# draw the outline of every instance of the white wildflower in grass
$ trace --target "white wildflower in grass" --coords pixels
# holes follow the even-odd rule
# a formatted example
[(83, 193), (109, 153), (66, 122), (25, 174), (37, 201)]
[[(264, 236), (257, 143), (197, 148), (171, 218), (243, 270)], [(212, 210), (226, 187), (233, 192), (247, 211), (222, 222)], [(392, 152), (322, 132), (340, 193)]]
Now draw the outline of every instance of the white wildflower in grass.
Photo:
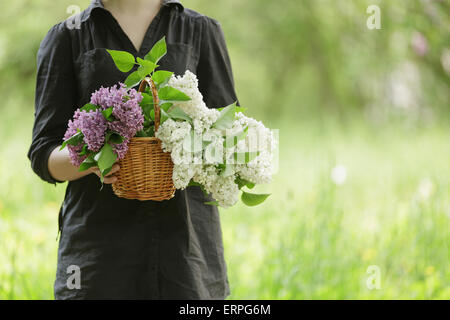
[(426, 200), (430, 198), (433, 193), (434, 189), (434, 185), (432, 181), (428, 178), (426, 178), (421, 181), (418, 187), (417, 192), (418, 195), (421, 200)]
[[(237, 201), (242, 187), (252, 188), (256, 184), (268, 183), (271, 179), (272, 171), (272, 156), (275, 149), (275, 140), (272, 132), (259, 121), (245, 116), (242, 112), (237, 112), (236, 106), (228, 106), (221, 111), (207, 107), (198, 88), (198, 80), (192, 72), (188, 71), (182, 76), (172, 76), (167, 85), (181, 91), (192, 99), (188, 101), (176, 101), (168, 112), (178, 107), (190, 117), (191, 121), (170, 118), (162, 123), (156, 135), (162, 142), (163, 151), (170, 152), (174, 164), (173, 173), (174, 186), (178, 189), (183, 189), (190, 185), (199, 185), (206, 193), (210, 193), (220, 206), (227, 207), (234, 205)], [(243, 192), (242, 200), (249, 205), (255, 205), (261, 203), (269, 195), (260, 195)]]
[(347, 178), (347, 168), (343, 165), (337, 165), (332, 169), (331, 174), (331, 179), (335, 184), (339, 186), (344, 184)]

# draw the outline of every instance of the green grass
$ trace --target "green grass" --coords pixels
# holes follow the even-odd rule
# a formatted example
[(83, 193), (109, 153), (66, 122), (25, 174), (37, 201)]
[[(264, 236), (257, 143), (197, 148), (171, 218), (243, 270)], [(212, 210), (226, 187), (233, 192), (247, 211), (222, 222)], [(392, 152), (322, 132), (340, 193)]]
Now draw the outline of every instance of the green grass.
[[(449, 243), (450, 193), (449, 141), (450, 129), (437, 127), (423, 129), (392, 125), (377, 129), (359, 122), (343, 126), (305, 122), (296, 126), (281, 126), (279, 171), (271, 185), (258, 186), (256, 190), (273, 193), (265, 203), (257, 207), (249, 208), (240, 204), (230, 209), (221, 211), (226, 256), (233, 299), (407, 299), (450, 299)], [(0, 155), (0, 299), (51, 299), (56, 263), (57, 212), (63, 197), (65, 185), (54, 186), (43, 183), (31, 172), (26, 154), (30, 139), (32, 120), (30, 115), (17, 127), (17, 120), (24, 111), (14, 107), (0, 118), (0, 135), (3, 141)], [(369, 275), (366, 271), (373, 264), (381, 269), (381, 289), (369, 290), (365, 284)], [(330, 172), (337, 163), (347, 167), (348, 176), (344, 184), (337, 187), (330, 178)]]
[[(257, 208), (248, 209), (240, 205), (223, 213), (225, 245), (233, 294), (231, 298), (268, 299), (432, 299), (448, 299), (450, 295), (449, 249), (450, 187), (448, 132), (433, 129), (414, 131), (400, 128), (386, 128), (384, 133), (375, 133), (364, 127), (356, 126), (345, 130), (332, 129), (320, 134), (310, 127), (302, 128), (297, 131), (281, 130), (281, 151), (280, 171), (273, 184), (264, 189), (274, 193), (268, 202)], [(377, 265), (381, 271), (381, 290), (369, 290), (366, 285), (367, 267)], [(330, 178), (330, 173), (336, 162), (345, 165), (349, 173), (344, 185), (336, 186)]]

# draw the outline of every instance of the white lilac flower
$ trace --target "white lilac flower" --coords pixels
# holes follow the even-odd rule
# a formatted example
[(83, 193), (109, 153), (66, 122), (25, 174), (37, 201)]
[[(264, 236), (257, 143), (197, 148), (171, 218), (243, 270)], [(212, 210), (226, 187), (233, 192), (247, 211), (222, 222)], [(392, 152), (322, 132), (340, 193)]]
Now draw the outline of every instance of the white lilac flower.
[[(198, 88), (198, 80), (192, 72), (188, 71), (182, 76), (173, 76), (167, 84), (188, 95), (192, 100), (177, 102), (173, 105), (179, 107), (192, 118), (192, 125), (186, 121), (176, 121), (170, 118), (162, 124), (155, 136), (162, 140), (163, 151), (170, 152), (174, 164), (173, 173), (174, 186), (178, 189), (185, 189), (191, 180), (202, 185), (205, 191), (211, 194), (221, 207), (228, 207), (233, 205), (238, 201), (239, 187), (235, 181), (237, 177), (257, 184), (270, 182), (272, 173), (272, 155), (275, 148), (275, 142), (272, 132), (260, 122), (245, 116), (241, 112), (237, 113), (232, 128), (226, 132), (211, 127), (218, 118), (220, 111), (213, 109), (208, 109)], [(258, 156), (247, 163), (238, 163), (228, 166), (224, 173), (224, 163), (234, 158), (234, 152), (242, 153), (250, 152), (258, 152)], [(192, 129), (196, 136), (200, 136), (204, 144), (203, 151), (184, 147), (185, 139), (192, 135)], [(224, 149), (225, 134), (231, 135), (243, 132), (245, 128), (248, 128), (247, 136), (235, 145)]]
[(276, 146), (274, 137), (272, 132), (259, 121), (245, 116), (241, 113), (236, 114), (236, 120), (234, 126), (242, 130), (246, 127), (248, 127), (248, 133), (245, 139), (238, 142), (236, 149), (237, 152), (258, 152), (259, 154), (256, 158), (249, 162), (244, 164), (237, 164), (236, 171), (239, 175), (242, 178), (257, 184), (270, 183), (273, 169), (272, 155)]
[(186, 135), (188, 135), (191, 129), (191, 125), (187, 122), (183, 121), (175, 121), (171, 119), (167, 119), (159, 128), (155, 135), (157, 138), (161, 139), (162, 143), (163, 150), (167, 152), (171, 152), (175, 145), (181, 143)]
[(168, 85), (183, 92), (192, 99), (188, 101), (180, 101), (175, 103), (174, 105), (179, 107), (193, 119), (195, 129), (196, 133), (200, 135), (216, 121), (220, 113), (219, 111), (207, 107), (203, 100), (203, 96), (198, 89), (198, 81), (196, 76), (191, 72), (188, 69), (183, 76), (172, 76), (168, 83)]

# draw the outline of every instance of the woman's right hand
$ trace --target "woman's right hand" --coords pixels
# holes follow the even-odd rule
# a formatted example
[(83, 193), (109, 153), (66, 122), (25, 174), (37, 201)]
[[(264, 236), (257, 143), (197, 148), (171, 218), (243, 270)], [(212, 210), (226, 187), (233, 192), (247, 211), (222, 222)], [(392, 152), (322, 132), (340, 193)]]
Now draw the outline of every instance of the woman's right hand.
[[(118, 181), (116, 180), (118, 179), (115, 174), (119, 171), (120, 167), (118, 163), (115, 163), (112, 167), (111, 171), (104, 177), (104, 179), (103, 183), (108, 184), (112, 184)], [(96, 174), (99, 178), (101, 177), (101, 173), (98, 167), (97, 166), (87, 169), (92, 173)]]
[[(70, 160), (70, 156), (68, 148), (64, 148), (63, 150), (60, 150), (60, 146), (56, 146), (51, 153), (48, 160), (48, 169), (50, 174), (55, 180), (59, 182), (76, 180), (81, 178), (92, 173), (96, 174), (99, 177), (101, 177), (100, 171), (98, 167), (92, 167), (87, 170), (80, 172), (78, 167), (73, 165)], [(109, 184), (115, 183), (117, 179), (116, 175), (120, 168), (117, 159), (110, 172), (105, 176), (104, 183)]]

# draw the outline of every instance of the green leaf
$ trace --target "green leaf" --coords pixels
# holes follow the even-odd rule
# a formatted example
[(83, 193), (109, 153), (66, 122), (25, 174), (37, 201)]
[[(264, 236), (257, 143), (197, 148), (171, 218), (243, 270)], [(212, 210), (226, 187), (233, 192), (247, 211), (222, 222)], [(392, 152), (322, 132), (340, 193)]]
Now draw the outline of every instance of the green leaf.
[(78, 132), (73, 135), (68, 139), (63, 142), (60, 148), (60, 150), (61, 150), (69, 144), (69, 145), (73, 145), (75, 146), (82, 142), (83, 142), (84, 135), (82, 133), (78, 128)]
[(162, 104), (161, 103), (160, 108), (163, 110), (167, 112), (170, 108), (171, 106), (172, 108), (173, 103), (169, 102), (166, 102)]
[(154, 69), (154, 68), (146, 66), (140, 66), (137, 70), (141, 78), (141, 80), (147, 77), (149, 77)]
[(158, 94), (159, 98), (165, 102), (178, 101), (188, 101), (192, 99), (183, 92), (179, 90), (169, 86), (166, 86), (159, 89)]
[(256, 194), (250, 193), (243, 191), (241, 198), (242, 202), (248, 206), (255, 206), (260, 204), (265, 201), (270, 194)]
[(124, 83), (127, 87), (127, 88), (131, 88), (139, 84), (140, 82), (144, 77), (141, 77), (140, 73), (138, 71), (134, 71), (127, 77)]
[(91, 154), (80, 164), (79, 171), (83, 171), (88, 169), (93, 166), (95, 166), (97, 165), (94, 159), (93, 154)]
[(240, 189), (245, 186), (250, 189), (252, 189), (255, 185), (254, 183), (247, 180), (243, 179), (238, 176), (238, 177), (235, 178), (235, 183), (238, 184), (238, 188)]
[(158, 41), (147, 54), (144, 58), (144, 59), (152, 62), (156, 64), (167, 52), (167, 48), (165, 40), (165, 37), (164, 37)]
[(236, 177), (235, 179), (235, 183), (238, 184), (238, 188), (241, 189), (246, 184), (244, 179), (239, 178), (241, 177)]
[(241, 131), (229, 136), (226, 136), (223, 145), (226, 148), (230, 148), (235, 146), (238, 142), (246, 137), (248, 133), (248, 126)]
[(155, 114), (154, 109), (155, 108), (151, 109), (150, 114), (149, 112), (150, 119), (154, 121), (155, 119)]
[(112, 116), (113, 108), (114, 107), (110, 107), (108, 108), (101, 111), (101, 112), (106, 120), (110, 122), (114, 121), (115, 119), (113, 115)]
[(195, 182), (192, 179), (188, 184), (188, 186), (193, 186), (200, 187), (205, 196), (208, 196), (208, 194), (205, 189), (203, 185), (199, 183)]
[(187, 121), (191, 123), (192, 123), (192, 119), (178, 106), (174, 108), (169, 112), (167, 113), (170, 118), (174, 119), (178, 119)]
[(141, 77), (144, 78), (152, 72), (158, 65), (150, 61), (144, 60), (138, 57), (137, 60), (140, 65), (140, 66), (137, 71), (138, 71)]
[(234, 103), (222, 109), (218, 118), (216, 121), (213, 125), (214, 128), (220, 129), (222, 130), (229, 129), (232, 127), (235, 117), (235, 113), (236, 103)]
[(253, 189), (255, 187), (255, 183), (254, 183), (247, 181), (246, 186), (248, 189)]
[(135, 136), (138, 137), (145, 137), (147, 136), (145, 130), (141, 130), (137, 132)]
[[(236, 104), (235, 114), (237, 114), (239, 112), (244, 113), (247, 109), (248, 108), (237, 106)], [(218, 111), (222, 111), (225, 107), (220, 107), (222, 108), (217, 108)]]
[(128, 72), (132, 69), (135, 64), (135, 57), (131, 54), (125, 51), (113, 50), (107, 49), (107, 51), (111, 56), (116, 66), (120, 71), (124, 72)]
[(145, 132), (146, 132), (146, 136), (149, 137), (153, 137), (155, 135), (154, 126), (152, 126), (148, 128)]
[(153, 81), (157, 84), (158, 87), (160, 87), (166, 84), (170, 79), (173, 74), (173, 72), (162, 70), (158, 70), (160, 71), (155, 71), (152, 76)]
[(79, 168), (78, 171), (84, 171), (92, 167), (97, 165), (95, 161), (92, 156), (89, 156), (81, 163)]
[(105, 169), (102, 173), (102, 177), (106, 176), (111, 170), (113, 168), (112, 167)]
[(98, 162), (98, 166), (102, 174), (104, 177), (106, 173), (105, 173), (108, 168), (110, 170), (116, 160), (117, 156), (114, 152), (113, 149), (109, 143), (105, 143), (105, 144), (97, 154), (95, 155), (94, 160)]
[(150, 114), (153, 109), (153, 97), (150, 95), (146, 93), (141, 93), (143, 97), (142, 102), (141, 100), (140, 105), (143, 111), (144, 117), (145, 115), (146, 120), (150, 120), (151, 119)]
[(137, 131), (136, 137), (153, 137), (154, 135), (154, 127), (152, 124), (152, 126), (144, 128), (144, 129), (138, 132)]
[(86, 163), (84, 162), (80, 164), (78, 171), (80, 172), (85, 171), (94, 166), (95, 166), (95, 163)]
[(153, 97), (151, 95), (144, 92), (140, 94), (143, 96), (141, 97), (143, 97), (140, 103), (140, 105), (145, 104), (153, 104)]
[(218, 201), (210, 201), (208, 202), (204, 202), (204, 204), (208, 205), (219, 206), (219, 205)]
[(80, 156), (87, 155), (87, 154), (89, 151), (88, 152), (88, 148), (87, 144), (84, 144), (81, 151), (78, 153)]
[(248, 108), (237, 106), (236, 107), (235, 113), (242, 112), (240, 113), (244, 113), (247, 109)]
[(119, 134), (115, 132), (111, 132), (107, 137), (106, 141), (115, 144), (119, 144), (123, 142), (125, 138), (123, 137)]
[(255, 151), (257, 152), (246, 152), (244, 153), (236, 152), (233, 154), (235, 162), (236, 161), (244, 161), (244, 163), (247, 163), (255, 159), (260, 153), (260, 151)]
[(199, 183), (195, 182), (192, 180), (188, 183), (188, 186), (196, 186), (201, 187), (203, 186)]
[(153, 104), (148, 104), (150, 105), (146, 105), (143, 107), (144, 115), (145, 119), (149, 121), (155, 120), (154, 119), (154, 113)]
[(90, 112), (90, 111), (99, 109), (101, 107), (91, 104), (92, 103), (88, 103), (86, 104), (81, 108), (79, 109), (82, 111)]
[(160, 109), (160, 124), (164, 123), (169, 117), (169, 116), (165, 110), (161, 108)]
[[(165, 109), (160, 108), (160, 124), (164, 123), (170, 116), (163, 110)], [(155, 118), (155, 114), (154, 109), (152, 109), (150, 115), (151, 118), (154, 122)]]
[(220, 176), (227, 177), (233, 174), (234, 173), (234, 169), (235, 165), (231, 164), (225, 164), (224, 169), (221, 171)]
[(204, 149), (213, 142), (208, 140), (204, 140), (203, 139), (202, 144), (203, 149)]
[[(161, 105), (160, 106), (160, 124), (163, 124), (168, 118), (172, 118), (171, 117), (167, 112), (167, 110), (174, 104), (170, 103), (165, 103)], [(154, 112), (153, 105), (152, 103), (152, 108), (150, 112), (149, 111), (150, 119), (154, 121)]]

